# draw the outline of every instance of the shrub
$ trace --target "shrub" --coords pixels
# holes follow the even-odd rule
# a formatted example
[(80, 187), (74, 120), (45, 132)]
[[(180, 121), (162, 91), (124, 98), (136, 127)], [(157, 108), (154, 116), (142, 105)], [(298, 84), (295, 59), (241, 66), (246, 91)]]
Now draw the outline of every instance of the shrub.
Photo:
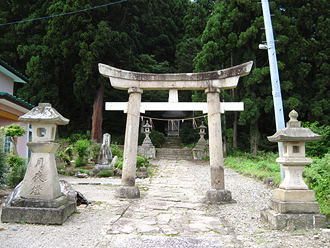
[(330, 163), (329, 161), (330, 157), (330, 153), (327, 153), (323, 159), (314, 159), (314, 162), (311, 164), (306, 166), (306, 168), (303, 173), (305, 181), (309, 188), (315, 191), (315, 196), (316, 200), (320, 205), (320, 212), (330, 217), (330, 190), (329, 186), (330, 180)]
[(113, 171), (107, 170), (106, 171), (102, 171), (98, 173), (98, 176), (101, 177), (110, 177), (114, 175)]
[(115, 156), (119, 157), (117, 158), (122, 158), (123, 156), (123, 151), (120, 150), (119, 146), (115, 144), (111, 144), (111, 149), (113, 158)]
[(142, 167), (147, 167), (149, 166), (149, 162), (148, 159), (140, 156), (137, 156), (137, 163), (136, 168), (138, 169)]
[(85, 139), (81, 140), (78, 140), (75, 144), (75, 150), (77, 154), (77, 156), (75, 162), (76, 166), (80, 166), (84, 165), (88, 163), (88, 158), (89, 144), (90, 144), (89, 140)]
[(114, 166), (115, 167), (121, 170), (122, 170), (123, 165), (123, 161), (119, 161), (115, 163)]
[(0, 147), (0, 184), (5, 184), (6, 182), (6, 178), (5, 173), (9, 172), (8, 171), (8, 168), (5, 157), (5, 152), (4, 154), (1, 144)]
[(90, 152), (91, 160), (95, 162), (97, 162), (101, 146), (102, 145), (98, 143), (94, 140), (91, 140), (90, 148)]
[(7, 177), (9, 186), (14, 187), (18, 185), (24, 178), (26, 171), (27, 168), (26, 161), (25, 159), (13, 154), (7, 154), (6, 159), (7, 157), (7, 162), (10, 166), (11, 167)]
[(200, 137), (198, 129), (193, 129), (193, 126), (192, 128), (191, 123), (184, 123), (182, 126), (180, 133), (180, 139), (181, 143), (185, 146), (190, 144), (198, 142), (198, 141)]
[(160, 148), (163, 143), (164, 143), (165, 139), (165, 135), (161, 132), (159, 132), (153, 129), (150, 134), (150, 138), (153, 144), (156, 148)]
[(312, 157), (317, 157), (321, 158), (325, 156), (329, 151), (330, 147), (330, 127), (328, 126), (322, 126), (318, 127), (318, 122), (311, 123), (307, 122), (301, 124), (306, 128), (310, 128), (314, 133), (319, 134), (323, 136), (321, 140), (314, 142), (307, 142), (306, 145), (306, 155)]

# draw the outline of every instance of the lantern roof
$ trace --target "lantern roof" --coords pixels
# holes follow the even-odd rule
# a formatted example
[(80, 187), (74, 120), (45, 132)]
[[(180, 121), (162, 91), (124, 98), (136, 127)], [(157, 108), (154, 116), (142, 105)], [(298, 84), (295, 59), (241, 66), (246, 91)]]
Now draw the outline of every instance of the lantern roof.
[(286, 127), (276, 132), (273, 136), (269, 136), (267, 137), (269, 141), (274, 142), (301, 142), (317, 141), (321, 139), (322, 135), (315, 134), (313, 131), (308, 128), (301, 127), (301, 122), (297, 120), (298, 114), (295, 110), (292, 110), (289, 114), (290, 120), (287, 122)]
[(197, 128), (202, 129), (206, 129), (207, 128), (204, 124), (204, 122), (202, 122), (202, 124)]
[(149, 124), (148, 120), (147, 119), (145, 126), (144, 124), (143, 128), (149, 128), (153, 126)]
[(26, 123), (42, 122), (46, 123), (50, 123), (60, 125), (66, 125), (69, 123), (69, 119), (65, 118), (60, 114), (53, 108), (52, 107), (50, 103), (39, 103), (39, 105), (35, 107), (31, 110), (19, 118), (20, 121)]

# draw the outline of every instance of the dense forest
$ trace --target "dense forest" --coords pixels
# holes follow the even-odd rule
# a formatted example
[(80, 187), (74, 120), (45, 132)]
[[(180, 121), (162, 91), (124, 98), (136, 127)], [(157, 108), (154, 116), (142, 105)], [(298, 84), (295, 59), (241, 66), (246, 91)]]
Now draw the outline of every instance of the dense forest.
[[(272, 92), (267, 50), (259, 50), (258, 46), (266, 40), (260, 0), (129, 0), (125, 1), (103, 0), (43, 0), (0, 0), (0, 59), (4, 61), (28, 77), (30, 82), (24, 85), (15, 85), (15, 95), (37, 106), (38, 102), (50, 102), (62, 115), (71, 120), (69, 125), (61, 128), (60, 136), (68, 136), (74, 133), (85, 133), (92, 128), (92, 117), (97, 111), (95, 103), (110, 101), (128, 101), (128, 92), (113, 89), (108, 81), (98, 73), (98, 63), (104, 63), (118, 68), (135, 71), (160, 73), (177, 72), (198, 72), (222, 69), (252, 60), (254, 64), (250, 75), (240, 79), (237, 89), (221, 92), (221, 101), (243, 101), (246, 107), (243, 112), (227, 112), (223, 117), (223, 131), (228, 147), (237, 147), (241, 150), (275, 150), (277, 145), (267, 141), (266, 137), (275, 133), (275, 125)], [(312, 123), (318, 121), (319, 125), (330, 126), (330, 92), (329, 88), (330, 54), (330, 2), (326, 0), (276, 0), (269, 2), (272, 16), (285, 117), (294, 108), (299, 114), (299, 120)], [(103, 132), (108, 132), (114, 136), (123, 135), (125, 127), (125, 114), (118, 112), (107, 112), (103, 111)], [(142, 97), (144, 101), (167, 101), (168, 92), (145, 91)], [(179, 92), (179, 101), (205, 101), (205, 93), (199, 92)]]

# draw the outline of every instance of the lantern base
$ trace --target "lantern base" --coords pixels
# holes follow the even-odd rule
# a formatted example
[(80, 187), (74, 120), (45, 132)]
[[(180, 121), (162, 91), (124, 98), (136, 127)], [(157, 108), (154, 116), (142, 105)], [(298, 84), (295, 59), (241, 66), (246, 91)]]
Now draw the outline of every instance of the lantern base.
[(310, 229), (327, 228), (327, 218), (325, 215), (317, 214), (287, 214), (277, 213), (276, 211), (269, 209), (261, 210), (260, 215), (262, 219), (270, 225), (270, 228), (277, 230), (303, 230)]
[(14, 222), (18, 223), (21, 222), (37, 224), (63, 224), (70, 215), (76, 211), (76, 202), (72, 201), (66, 196), (61, 196), (56, 199), (52, 200), (43, 200), (35, 199), (17, 198), (10, 203), (2, 209), (1, 220), (3, 222)]

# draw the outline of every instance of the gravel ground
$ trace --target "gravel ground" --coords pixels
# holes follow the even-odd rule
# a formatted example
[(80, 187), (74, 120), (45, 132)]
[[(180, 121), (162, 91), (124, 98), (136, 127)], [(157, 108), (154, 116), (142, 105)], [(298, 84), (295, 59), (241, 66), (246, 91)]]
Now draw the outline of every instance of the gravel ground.
[[(225, 170), (226, 189), (230, 190), (234, 199), (238, 203), (225, 205), (206, 205), (202, 203), (205, 193), (209, 189), (210, 181), (209, 167), (206, 163), (193, 161), (155, 160), (153, 168), (154, 174), (151, 178), (143, 179), (137, 179), (136, 183), (141, 190), (141, 198), (136, 200), (125, 200), (113, 198), (115, 191), (120, 183), (120, 179), (81, 179), (69, 177), (63, 178), (70, 182), (74, 188), (82, 193), (92, 204), (79, 206), (76, 213), (69, 217), (63, 225), (43, 225), (8, 223), (0, 223), (0, 247), (135, 247), (277, 247), (330, 247), (330, 233), (326, 230), (292, 231), (281, 231), (271, 230), (267, 224), (261, 221), (259, 211), (268, 206), (268, 201), (273, 195), (273, 189), (268, 188), (261, 182), (254, 179), (245, 177), (227, 168)], [(167, 227), (176, 232), (169, 235), (164, 231), (155, 231), (161, 223), (156, 217), (162, 214), (171, 216)], [(209, 230), (207, 220), (217, 221), (218, 229)], [(121, 231), (120, 226), (114, 226), (121, 220), (126, 220), (126, 231)], [(149, 207), (165, 201), (167, 208), (158, 209)], [(143, 211), (150, 215), (138, 219)], [(133, 220), (137, 228), (127, 228), (132, 226)], [(204, 220), (197, 223), (197, 219)], [(184, 222), (188, 217), (192, 218)], [(146, 232), (146, 227), (150, 227)]]

